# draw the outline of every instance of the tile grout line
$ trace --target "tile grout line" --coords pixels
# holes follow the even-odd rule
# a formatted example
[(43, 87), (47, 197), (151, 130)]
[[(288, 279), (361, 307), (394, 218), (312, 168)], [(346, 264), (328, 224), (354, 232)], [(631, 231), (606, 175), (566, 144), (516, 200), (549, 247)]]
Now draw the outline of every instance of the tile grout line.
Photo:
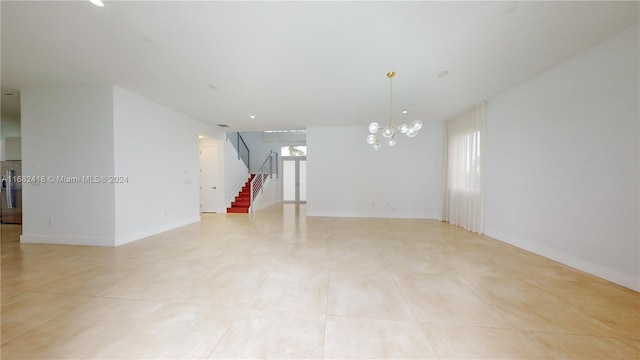
[(433, 352), (437, 359), (441, 359), (441, 357), (438, 353), (436, 349), (431, 343), (426, 333), (422, 329), (422, 328), (413, 308), (403, 292), (396, 279), (393, 272), (389, 268), (389, 266), (383, 255), (383, 261), (388, 272), (391, 277), (394, 284), (397, 290), (400, 294), (410, 310), (419, 331), (423, 336), (430, 348)]
[[(611, 330), (612, 334), (617, 333), (616, 329), (611, 327), (595, 316), (588, 313), (582, 309), (570, 303), (563, 298), (550, 292), (543, 288), (537, 285), (529, 279), (525, 279), (525, 282), (539, 289), (543, 292), (552, 297), (559, 300), (559, 301), (572, 308), (583, 314), (596, 321), (607, 328)], [(607, 338), (617, 338), (614, 336), (610, 336)], [(580, 334), (570, 334), (573, 335), (582, 335)], [(592, 335), (586, 335), (589, 336), (594, 336)]]
[(215, 344), (210, 352), (208, 353), (206, 358), (209, 359), (220, 343), (225, 337), (231, 328), (242, 314), (247, 310), (254, 310), (249, 305), (253, 297), (257, 295), (258, 291), (262, 285), (268, 277), (274, 265), (260, 265), (267, 268), (265, 275), (256, 288), (255, 292), (252, 294), (241, 308), (241, 309), (231, 322), (229, 324), (225, 331)]
[(325, 306), (325, 320), (323, 336), (322, 359), (326, 359), (326, 353), (325, 355), (326, 348), (327, 328), (328, 318), (329, 314), (328, 313), (329, 297), (332, 273), (333, 271), (332, 267), (333, 263), (333, 248), (332, 243), (333, 245), (333, 231), (330, 237), (329, 236), (330, 252), (329, 267), (328, 271), (327, 282), (327, 288)]

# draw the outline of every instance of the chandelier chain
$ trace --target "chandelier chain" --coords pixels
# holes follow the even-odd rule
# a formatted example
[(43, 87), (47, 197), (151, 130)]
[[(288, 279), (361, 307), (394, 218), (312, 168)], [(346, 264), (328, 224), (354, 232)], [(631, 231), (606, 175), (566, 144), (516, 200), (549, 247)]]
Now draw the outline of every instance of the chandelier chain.
[(389, 120), (389, 125), (390, 127), (393, 126), (393, 118), (392, 114), (393, 114), (392, 110), (393, 98), (392, 99), (393, 93), (393, 77), (389, 77), (390, 81), (390, 93)]

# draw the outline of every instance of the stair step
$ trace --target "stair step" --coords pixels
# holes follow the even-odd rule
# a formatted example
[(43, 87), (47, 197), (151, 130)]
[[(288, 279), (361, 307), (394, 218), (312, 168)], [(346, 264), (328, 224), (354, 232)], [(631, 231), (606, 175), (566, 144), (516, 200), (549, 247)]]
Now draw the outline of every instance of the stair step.
[(234, 208), (241, 207), (246, 207), (246, 208), (250, 207), (251, 204), (250, 201), (235, 201), (232, 203), (232, 207)]
[(231, 207), (227, 208), (227, 213), (248, 213), (251, 205), (251, 182), (255, 176), (255, 174), (251, 174), (249, 178), (242, 188), (238, 195), (235, 198), (231, 205)]

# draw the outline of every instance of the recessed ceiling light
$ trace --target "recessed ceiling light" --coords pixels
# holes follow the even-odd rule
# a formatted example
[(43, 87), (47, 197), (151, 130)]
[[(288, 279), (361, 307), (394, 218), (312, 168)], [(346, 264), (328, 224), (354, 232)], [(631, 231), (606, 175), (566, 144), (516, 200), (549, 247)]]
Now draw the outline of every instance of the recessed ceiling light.
[(407, 114), (408, 112), (408, 110), (402, 110), (401, 113), (403, 114)]
[(447, 71), (442, 71), (438, 73), (437, 76), (438, 77), (444, 77), (448, 75), (450, 73)]
[(250, 115), (251, 120), (252, 119), (255, 119), (257, 117), (254, 115)]
[(216, 125), (222, 128), (227, 128), (230, 126), (226, 124), (218, 124)]
[(99, 7), (103, 7), (104, 5), (104, 3), (100, 0), (89, 0), (91, 3)]

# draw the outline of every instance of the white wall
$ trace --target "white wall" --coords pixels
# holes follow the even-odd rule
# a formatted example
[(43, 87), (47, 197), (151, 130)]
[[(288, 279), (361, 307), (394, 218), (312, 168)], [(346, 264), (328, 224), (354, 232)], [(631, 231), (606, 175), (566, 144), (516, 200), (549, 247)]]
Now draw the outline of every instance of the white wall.
[(4, 137), (2, 145), (3, 147), (2, 153), (1, 160), (21, 160), (21, 137)]
[(427, 123), (415, 138), (400, 137), (394, 147), (384, 146), (378, 153), (364, 142), (368, 132), (366, 125), (356, 127), (316, 127), (307, 129), (308, 163), (308, 191), (307, 216), (367, 217), (394, 218), (430, 218), (439, 219), (441, 211), (442, 175), (442, 147), (443, 131), (441, 123)]
[(114, 246), (200, 220), (199, 213), (199, 133), (215, 137), (221, 134), (212, 127), (117, 86), (101, 85), (45, 89), (23, 89), (22, 94), (23, 175), (82, 177), (86, 176), (127, 177), (125, 183), (63, 183), (25, 184), (23, 188), (23, 242), (30, 242)]
[(295, 145), (306, 145), (306, 142), (302, 141), (274, 142), (264, 142), (262, 138), (262, 132), (243, 132), (242, 135), (251, 152), (251, 169), (252, 173), (256, 173), (271, 151), (278, 153), (279, 158), (282, 156), (281, 151), (281, 147)]
[[(113, 176), (114, 165), (112, 87), (108, 85), (44, 89), (21, 89), (21, 102), (23, 175), (40, 176)], [(23, 234), (20, 241), (31, 242), (95, 245), (113, 246), (115, 223), (115, 191), (113, 183), (54, 183), (50, 181), (41, 185), (23, 184)]]
[(636, 290), (640, 290), (639, 203), (639, 97), (639, 27), (635, 26), (528, 81), (488, 101), (485, 230), (486, 234)]
[(115, 185), (115, 205), (116, 245), (125, 243), (180, 226), (199, 221), (199, 141), (200, 123), (189, 117), (115, 85), (113, 94), (114, 114), (115, 175), (128, 177), (128, 182)]
[(258, 194), (255, 200), (252, 204), (252, 211), (256, 212), (282, 201), (282, 182), (274, 177), (273, 179), (266, 178), (263, 188)]

